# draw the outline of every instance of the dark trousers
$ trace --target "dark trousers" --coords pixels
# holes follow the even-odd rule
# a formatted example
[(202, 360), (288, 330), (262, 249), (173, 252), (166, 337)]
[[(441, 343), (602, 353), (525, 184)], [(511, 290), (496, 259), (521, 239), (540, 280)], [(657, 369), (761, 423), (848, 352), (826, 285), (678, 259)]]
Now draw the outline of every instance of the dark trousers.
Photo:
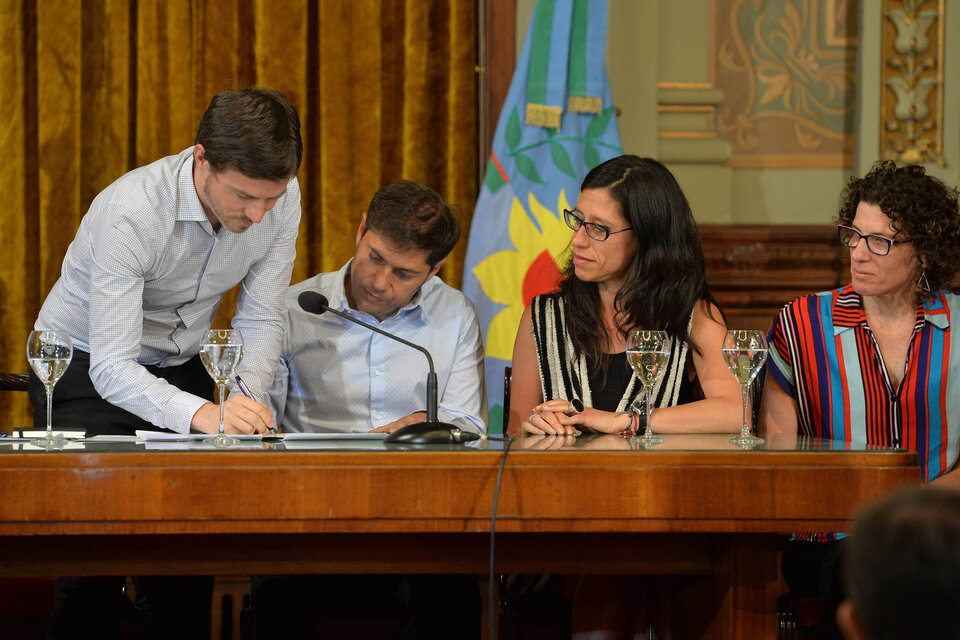
[(133, 604), (124, 593), (125, 577), (62, 577), (57, 579), (54, 594), (54, 609), (45, 639), (97, 639), (134, 638), (190, 640), (210, 640), (212, 591), (214, 580), (212, 576), (138, 576), (133, 579), (136, 596)]
[[(61, 577), (56, 580), (54, 609), (46, 637), (54, 639), (69, 638), (115, 638), (123, 627), (127, 637), (194, 639), (209, 640), (213, 576), (139, 576), (134, 578), (136, 595), (135, 607), (123, 593), (125, 577)], [(56, 427), (85, 429), (87, 435), (133, 435), (137, 429), (159, 430), (155, 426), (101, 398), (89, 378), (89, 354), (75, 349), (70, 366), (54, 388), (53, 401), (53, 422)], [(181, 389), (212, 401), (215, 386), (197, 356), (182, 365), (174, 367), (146, 367), (149, 371)], [(28, 393), (34, 409), (34, 424), (42, 428), (46, 426), (46, 398), (44, 386), (31, 371)]]
[(828, 542), (816, 542), (791, 540), (784, 543), (782, 550), (781, 567), (785, 582), (791, 594), (799, 598), (821, 598), (838, 602), (845, 598), (845, 591), (843, 583), (843, 556), (846, 543), (845, 539)]
[(360, 622), (367, 628), (364, 637), (380, 637), (393, 640), (416, 639), (420, 640), (445, 639), (471, 640), (480, 638), (482, 609), (478, 581), (474, 575), (418, 575), (404, 576), (382, 575), (303, 575), (299, 576), (255, 576), (251, 578), (252, 605), (256, 640), (300, 638), (346, 637), (338, 631), (343, 623), (357, 627)]
[[(90, 358), (87, 352), (75, 350), (68, 369), (54, 387), (53, 398), (53, 423), (55, 427), (81, 429), (85, 430), (88, 436), (103, 435), (134, 435), (136, 430), (160, 430), (156, 426), (125, 410), (104, 400), (95, 389), (89, 375)], [(172, 367), (146, 366), (147, 371), (166, 380), (178, 388), (214, 402), (215, 385), (203, 366), (198, 355), (183, 364)], [(30, 401), (34, 409), (34, 426), (42, 428), (46, 427), (46, 396), (44, 386), (31, 370), (28, 392)]]

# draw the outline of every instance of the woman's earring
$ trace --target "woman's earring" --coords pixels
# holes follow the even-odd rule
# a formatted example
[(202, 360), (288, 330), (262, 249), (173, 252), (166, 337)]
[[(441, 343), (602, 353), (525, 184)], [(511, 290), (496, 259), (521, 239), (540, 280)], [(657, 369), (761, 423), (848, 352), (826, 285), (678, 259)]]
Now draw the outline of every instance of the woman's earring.
[(930, 286), (925, 273), (925, 268), (922, 272), (917, 284), (923, 292), (931, 292)]

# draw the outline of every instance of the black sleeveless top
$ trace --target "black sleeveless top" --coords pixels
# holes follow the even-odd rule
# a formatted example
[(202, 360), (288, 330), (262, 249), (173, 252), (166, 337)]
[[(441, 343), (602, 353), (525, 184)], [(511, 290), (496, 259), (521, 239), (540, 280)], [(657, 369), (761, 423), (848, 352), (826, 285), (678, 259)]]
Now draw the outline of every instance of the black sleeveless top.
[[(531, 305), (533, 330), (537, 351), (543, 397), (546, 401), (555, 398), (571, 399), (579, 398), (588, 406), (607, 411), (626, 411), (642, 392), (642, 386), (627, 364), (625, 353), (609, 354), (605, 383), (602, 375), (594, 376), (590, 374), (591, 367), (584, 355), (574, 356), (571, 338), (566, 330), (564, 302), (559, 293), (536, 296)], [(671, 341), (671, 354), (664, 374), (656, 383), (650, 395), (653, 407), (666, 407), (702, 399), (703, 393), (696, 376), (690, 377), (688, 367), (689, 346), (673, 337)]]
[[(625, 352), (607, 354), (607, 372), (605, 382), (603, 372), (590, 373), (588, 377), (590, 386), (593, 392), (593, 408), (605, 411), (616, 411), (619, 401), (624, 394), (633, 377), (634, 373), (628, 364)], [(690, 379), (685, 375), (681, 382), (677, 404), (684, 404), (702, 399), (704, 396), (697, 378)], [(592, 359), (587, 359), (588, 367), (592, 371)]]

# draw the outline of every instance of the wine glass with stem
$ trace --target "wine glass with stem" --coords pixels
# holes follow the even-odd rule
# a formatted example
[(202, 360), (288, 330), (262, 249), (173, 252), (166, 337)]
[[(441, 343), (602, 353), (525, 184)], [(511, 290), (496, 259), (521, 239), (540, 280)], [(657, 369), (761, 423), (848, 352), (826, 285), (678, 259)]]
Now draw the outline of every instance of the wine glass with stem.
[(33, 371), (44, 385), (46, 393), (46, 433), (44, 437), (30, 440), (30, 444), (50, 450), (62, 447), (67, 442), (61, 434), (54, 438), (52, 431), (52, 403), (54, 386), (65, 372), (71, 361), (73, 353), (72, 341), (68, 332), (62, 330), (40, 329), (31, 332), (28, 338), (26, 349), (27, 359)]
[(243, 343), (241, 332), (235, 329), (211, 329), (204, 333), (200, 346), (200, 357), (207, 371), (211, 376), (218, 387), (219, 409), (219, 430), (218, 435), (202, 441), (218, 448), (225, 448), (238, 444), (238, 440), (224, 435), (224, 406), (226, 398), (226, 387), (228, 382), (235, 374), (236, 368), (242, 357)]
[(671, 349), (670, 339), (665, 331), (633, 330), (628, 334), (626, 342), (626, 355), (630, 365), (642, 384), (644, 404), (643, 410), (634, 402), (634, 410), (646, 416), (646, 423), (643, 435), (633, 434), (640, 446), (649, 447), (665, 442), (663, 438), (652, 433), (650, 418), (652, 414), (651, 397), (652, 388), (663, 373), (669, 360)]
[(741, 431), (737, 437), (729, 439), (729, 442), (745, 447), (751, 447), (763, 443), (764, 439), (753, 435), (751, 427), (751, 385), (766, 361), (768, 350), (763, 332), (758, 330), (729, 330), (726, 335), (722, 347), (723, 359), (735, 376), (742, 390), (743, 417)]

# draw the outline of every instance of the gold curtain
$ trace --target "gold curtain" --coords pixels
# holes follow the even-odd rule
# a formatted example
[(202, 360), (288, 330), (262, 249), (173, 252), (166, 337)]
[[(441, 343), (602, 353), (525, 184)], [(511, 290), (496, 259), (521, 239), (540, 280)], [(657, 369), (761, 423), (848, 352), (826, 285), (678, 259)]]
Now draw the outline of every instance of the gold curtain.
[[(0, 87), (0, 148), (3, 154), (0, 188), (9, 208), (0, 232), (0, 372), (27, 371), (23, 345), (46, 295), (58, 277), (63, 256), (93, 196), (126, 171), (188, 147), (210, 98), (220, 90), (263, 85), (283, 91), (299, 111), (306, 154), (299, 176), (303, 197), (303, 214), (293, 281), (338, 268), (353, 254), (356, 225), (375, 190), (402, 177), (432, 186), (459, 208), (463, 237), (441, 274), (447, 282), (459, 287), (468, 228), (477, 191), (476, 0), (84, 0), (0, 0)], [(24, 393), (0, 393), (0, 429), (30, 423), (31, 412)], [(217, 323), (228, 322), (235, 298), (228, 296)]]

